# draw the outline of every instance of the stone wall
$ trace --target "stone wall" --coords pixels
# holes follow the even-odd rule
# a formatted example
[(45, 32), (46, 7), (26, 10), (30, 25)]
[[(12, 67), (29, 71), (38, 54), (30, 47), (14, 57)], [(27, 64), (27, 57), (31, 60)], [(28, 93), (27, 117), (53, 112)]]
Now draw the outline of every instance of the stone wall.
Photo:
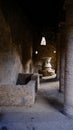
[(13, 44), (11, 34), (10, 28), (5, 19), (1, 10), (0, 11), (0, 85), (5, 84), (16, 84), (16, 80), (19, 72), (22, 72), (22, 66), (20, 56), (16, 46), (14, 48)]
[[(28, 81), (30, 82), (26, 85), (16, 85), (17, 80), (18, 76), (18, 74), (23, 72), (28, 71), (30, 62), (28, 61), (31, 61), (31, 53), (32, 47), (31, 49), (32, 41), (31, 36), (30, 29), (27, 24), (26, 19), (22, 20), (22, 15), (20, 15), (19, 11), (15, 9), (13, 12), (6, 10), (6, 7), (5, 9), (3, 5), (2, 8), (0, 10), (0, 106), (6, 106), (27, 105), (31, 105), (34, 103), (35, 99), (35, 82), (37, 81)], [(26, 69), (26, 64), (24, 63), (27, 63), (28, 68)], [(23, 65), (24, 67), (25, 70), (24, 71), (23, 69)], [(23, 22), (24, 21), (26, 22)], [(24, 28), (25, 27), (27, 28)]]
[(24, 15), (21, 10), (16, 4), (12, 4), (11, 2), (7, 3), (10, 5), (8, 6), (6, 2), (2, 1), (0, 1), (0, 85), (9, 84), (16, 84), (17, 78), (19, 73), (25, 72), (26, 73), (31, 71), (32, 57), (32, 38), (31, 27), (27, 19)]
[(11, 34), (13, 45), (14, 47), (16, 44), (18, 50), (18, 46), (20, 48), (19, 53), (22, 53), (21, 59), (23, 64), (24, 70), (24, 72), (29, 72), (30, 70), (30, 65), (32, 62), (32, 28), (29, 22), (28, 21), (30, 20), (28, 20), (23, 12), (23, 11), (18, 4), (19, 3), (13, 2), (11, 1), (7, 3), (7, 2), (4, 1), (4, 2), (1, 0), (0, 3), (0, 4), (4, 17), (10, 28)]
[(10, 53), (0, 53), (0, 85), (5, 84), (16, 84), (17, 76), (18, 78), (18, 73), (22, 72), (22, 65), (20, 59), (20, 55), (19, 57), (18, 53), (14, 52), (14, 54), (13, 54), (9, 52)]

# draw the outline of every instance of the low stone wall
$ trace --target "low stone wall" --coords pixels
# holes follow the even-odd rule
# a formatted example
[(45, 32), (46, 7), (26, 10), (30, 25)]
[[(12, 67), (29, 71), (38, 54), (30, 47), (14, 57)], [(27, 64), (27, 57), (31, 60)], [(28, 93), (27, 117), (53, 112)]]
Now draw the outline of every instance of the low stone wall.
[(35, 99), (35, 87), (36, 81), (34, 80), (29, 81), (26, 85), (16, 85), (12, 86), (8, 85), (4, 85), (0, 86), (0, 106), (13, 106), (20, 105), (18, 106), (22, 105), (31, 106), (33, 103), (34, 105)]

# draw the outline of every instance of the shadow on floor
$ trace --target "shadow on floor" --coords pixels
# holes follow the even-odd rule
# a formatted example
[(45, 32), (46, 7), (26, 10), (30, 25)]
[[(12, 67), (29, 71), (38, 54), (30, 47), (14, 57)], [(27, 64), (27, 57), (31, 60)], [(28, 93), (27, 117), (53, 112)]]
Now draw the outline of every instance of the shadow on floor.
[(8, 130), (6, 126), (4, 126), (0, 129), (3, 130)]
[(62, 111), (63, 111), (64, 106), (65, 105), (57, 100), (58, 99), (53, 98), (49, 98), (45, 97), (47, 101), (49, 104), (50, 105), (54, 108), (61, 112)]
[(2, 113), (0, 113), (0, 121), (2, 121), (4, 114)]
[(53, 78), (49, 79), (40, 79), (40, 83), (52, 82), (58, 81), (57, 78)]

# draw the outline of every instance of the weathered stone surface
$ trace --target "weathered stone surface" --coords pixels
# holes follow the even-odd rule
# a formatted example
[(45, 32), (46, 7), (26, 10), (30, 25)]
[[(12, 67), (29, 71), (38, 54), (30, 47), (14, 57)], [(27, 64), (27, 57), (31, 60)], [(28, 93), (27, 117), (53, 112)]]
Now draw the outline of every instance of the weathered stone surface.
[(66, 52), (65, 61), (65, 80), (64, 84), (65, 82), (65, 86), (64, 89), (65, 87), (64, 94), (64, 110), (67, 115), (68, 113), (68, 115), (73, 117), (73, 0), (66, 0), (66, 50), (65, 54)]
[(30, 26), (28, 22), (28, 20), (26, 20), (25, 16), (22, 16), (22, 13), (20, 9), (15, 5), (14, 6), (16, 7), (11, 8), (7, 5), (4, 4), (4, 2), (0, 1), (0, 105), (30, 105), (34, 103), (35, 99), (35, 81), (31, 81), (26, 85), (16, 85), (16, 82), (18, 77), (18, 73), (22, 73), (23, 69), (23, 65), (24, 67), (24, 72), (28, 72), (28, 74), (31, 70), (32, 58), (32, 39)]
[(32, 81), (28, 81), (30, 82), (25, 85), (18, 85), (14, 86), (16, 85), (12, 86), (13, 85), (9, 86), (5, 85), (0, 86), (0, 106), (9, 106), (24, 105), (29, 106), (33, 104), (34, 104), (35, 100), (35, 81), (34, 80), (30, 80)]
[(60, 85), (59, 90), (60, 92), (64, 92), (64, 80), (65, 68), (65, 52), (63, 48), (61, 50), (61, 56), (60, 69)]
[(31, 78), (33, 81), (34, 79), (36, 83), (35, 86), (35, 92), (37, 92), (39, 88), (40, 84), (40, 74), (36, 73), (34, 73)]
[(67, 40), (66, 53), (65, 66), (66, 64), (65, 75), (65, 100), (64, 98), (65, 102), (65, 107), (64, 108), (66, 113), (71, 116), (73, 117), (73, 32), (72, 34), (73, 30), (73, 27), (69, 27), (71, 28), (67, 31), (69, 31), (67, 35)]
[(60, 33), (57, 34), (56, 47), (56, 72), (57, 78), (59, 81), (60, 77)]
[(66, 34), (65, 30), (66, 32), (65, 27), (65, 23), (63, 23), (62, 25), (61, 23), (60, 31), (61, 35), (60, 33), (60, 85), (59, 90), (60, 92), (64, 92), (64, 83), (65, 69), (65, 54), (66, 40)]
[(16, 82), (18, 75), (19, 72), (22, 72), (22, 67), (20, 59), (20, 57), (16, 51), (14, 54), (6, 53), (1, 53), (0, 56), (0, 85), (5, 84), (16, 84)]
[(7, 22), (1, 10), (0, 11), (0, 85), (11, 84), (16, 84), (17, 77), (19, 72), (22, 72), (22, 65), (21, 60), (20, 56), (21, 57), (19, 53), (19, 50), (16, 46), (15, 47), (13, 42), (12, 39), (10, 27)]
[(24, 66), (24, 72), (27, 73), (31, 72), (32, 70), (32, 37), (31, 33), (32, 34), (30, 30), (31, 30), (30, 26), (28, 22), (28, 21), (24, 15), (24, 17), (23, 19), (22, 13), (20, 9), (14, 5), (16, 7), (11, 8), (7, 5), (4, 4), (4, 2), (0, 1), (0, 85), (4, 85), (9, 84), (13, 85), (16, 84), (17, 79), (18, 75), (18, 73), (22, 73)]

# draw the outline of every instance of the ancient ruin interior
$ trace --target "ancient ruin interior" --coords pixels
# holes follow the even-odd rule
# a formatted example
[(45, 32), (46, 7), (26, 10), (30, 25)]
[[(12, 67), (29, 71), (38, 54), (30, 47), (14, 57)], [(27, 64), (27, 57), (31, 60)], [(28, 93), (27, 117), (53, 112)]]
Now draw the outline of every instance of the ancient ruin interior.
[(0, 0), (0, 130), (73, 130), (73, 0), (44, 0), (46, 1), (38, 0), (17, 0), (19, 1), (13, 0)]

